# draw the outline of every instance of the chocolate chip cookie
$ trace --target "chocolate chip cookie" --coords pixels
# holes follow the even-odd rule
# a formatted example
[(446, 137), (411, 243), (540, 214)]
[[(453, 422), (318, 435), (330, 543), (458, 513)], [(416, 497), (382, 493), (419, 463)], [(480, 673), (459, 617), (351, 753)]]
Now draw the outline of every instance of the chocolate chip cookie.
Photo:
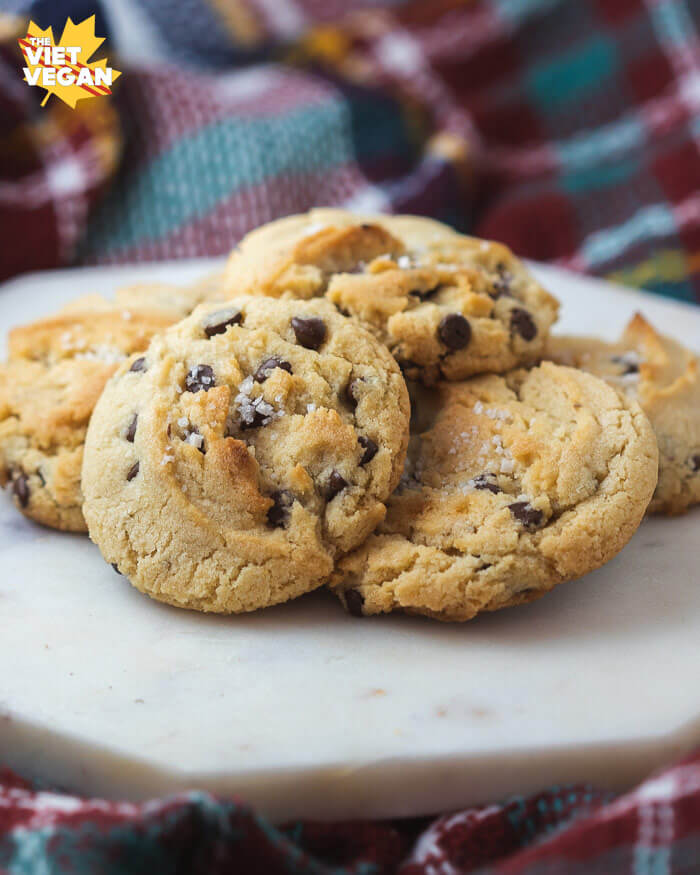
[(110, 375), (133, 352), (145, 349), (153, 335), (174, 322), (177, 316), (161, 310), (123, 309), (97, 296), (87, 296), (64, 308), (55, 316), (13, 329), (8, 336), (8, 361), (0, 366), (0, 484), (10, 484), (15, 505), (27, 516), (50, 527), (77, 532), (87, 531), (81, 510), (82, 500), (80, 477), (84, 437), (93, 407)]
[(204, 302), (222, 300), (226, 297), (223, 282), (223, 273), (217, 272), (205, 276), (200, 280), (185, 286), (166, 283), (138, 283), (120, 288), (115, 293), (115, 302), (118, 307), (142, 309), (144, 308), (164, 310), (172, 313), (181, 319), (190, 314), (196, 307)]
[(584, 372), (547, 363), (533, 369), (478, 377), (459, 383), (442, 383), (430, 390), (415, 387), (412, 393), (414, 412), (406, 469), (399, 487), (389, 501), (386, 519), (361, 547), (339, 560), (331, 584), (350, 614), (365, 615), (401, 610), (447, 620), (465, 621), (481, 613), (534, 600), (559, 583), (579, 577), (605, 563), (623, 547), (639, 525), (656, 483), (658, 455), (652, 428), (638, 404), (621, 396), (603, 381)]
[(340, 210), (314, 210), (307, 214), (285, 218), (250, 233), (231, 255), (224, 282), (231, 292), (290, 298), (327, 297), (342, 313), (356, 317), (391, 350), (407, 376), (429, 384), (439, 379), (459, 380), (477, 373), (505, 371), (538, 358), (559, 306), (505, 246), (460, 235), (438, 222), (417, 217), (359, 216)]
[(274, 300), (262, 297), (242, 297), (214, 306), (204, 306), (152, 342), (146, 353), (127, 362), (111, 380), (98, 402), (88, 430), (83, 469), (84, 511), (91, 536), (106, 558), (139, 589), (157, 599), (179, 606), (205, 611), (242, 612), (289, 600), (326, 582), (338, 554), (359, 545), (385, 516), (385, 502), (402, 474), (408, 436), (409, 401), (403, 377), (389, 352), (369, 333), (325, 301)]
[(602, 378), (631, 398), (637, 400), (649, 418), (656, 435), (659, 448), (659, 468), (658, 483), (649, 509), (651, 513), (679, 514), (700, 501), (700, 384), (698, 357), (675, 341), (659, 333), (638, 313), (632, 318), (618, 343), (608, 343), (593, 338), (575, 337), (551, 337), (544, 355), (555, 362), (580, 368)]

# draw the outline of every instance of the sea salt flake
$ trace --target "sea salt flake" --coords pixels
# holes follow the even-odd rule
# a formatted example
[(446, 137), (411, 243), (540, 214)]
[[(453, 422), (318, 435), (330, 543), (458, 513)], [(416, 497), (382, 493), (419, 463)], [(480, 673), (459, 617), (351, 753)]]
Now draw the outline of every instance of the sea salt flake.
[(77, 354), (75, 359), (82, 360), (86, 360), (101, 361), (109, 363), (118, 363), (128, 358), (121, 350), (105, 345), (97, 345), (91, 349)]
[(510, 419), (510, 415), (507, 411), (494, 408), (488, 408), (484, 410), (486, 416), (493, 420), (507, 421)]
[(636, 384), (639, 380), (639, 376), (640, 376), (638, 372), (630, 372), (632, 373), (625, 374), (619, 377), (619, 382), (625, 385), (632, 385)]
[(635, 350), (630, 350), (618, 356), (615, 356), (614, 360), (627, 365), (638, 366), (644, 362), (643, 357)]

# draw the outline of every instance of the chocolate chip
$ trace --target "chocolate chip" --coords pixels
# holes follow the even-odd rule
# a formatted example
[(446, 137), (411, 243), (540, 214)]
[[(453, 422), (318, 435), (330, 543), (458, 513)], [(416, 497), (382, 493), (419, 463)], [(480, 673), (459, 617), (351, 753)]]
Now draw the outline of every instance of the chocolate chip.
[(429, 299), (438, 292), (441, 286), (438, 282), (434, 287), (426, 290), (414, 289), (409, 291), (407, 295), (417, 298), (421, 301), (425, 301)]
[(497, 266), (498, 278), (493, 282), (491, 296), (496, 300), (502, 296), (511, 296), (511, 285), (512, 275), (506, 270), (504, 265), (500, 264)]
[(330, 502), (337, 494), (347, 487), (348, 483), (337, 470), (334, 469), (331, 473), (324, 493), (326, 501)]
[(250, 429), (257, 428), (269, 422), (269, 413), (265, 413), (254, 407), (252, 419), (248, 420), (248, 421), (241, 419), (240, 426), (241, 432)]
[(12, 491), (19, 503), (21, 507), (26, 508), (29, 502), (30, 496), (30, 491), (28, 483), (28, 479), (25, 473), (21, 472), (13, 479), (12, 487)]
[(460, 314), (453, 313), (444, 317), (439, 324), (438, 329), (439, 336), (444, 345), (453, 350), (459, 350), (464, 348), (469, 344), (471, 337), (471, 328), (466, 318)]
[(185, 383), (187, 391), (194, 393), (201, 391), (207, 391), (216, 385), (213, 370), (209, 365), (203, 364), (199, 364), (191, 368), (186, 377)]
[(183, 436), (183, 440), (189, 443), (194, 446), (204, 455), (206, 454), (206, 449), (203, 438), (200, 444), (190, 442), (189, 439), (190, 435), (194, 434), (199, 435), (200, 433), (197, 427), (193, 426), (185, 429)]
[(533, 528), (538, 526), (542, 523), (543, 517), (543, 512), (535, 508), (527, 501), (518, 501), (508, 506), (514, 517), (526, 527)]
[(370, 438), (362, 435), (358, 437), (358, 442), (365, 450), (359, 464), (363, 466), (373, 459), (378, 450), (378, 445)]
[(134, 442), (137, 426), (138, 418), (138, 414), (134, 414), (133, 418), (127, 430), (125, 435), (125, 439), (129, 442), (133, 443)]
[(364, 381), (360, 379), (356, 379), (349, 382), (346, 388), (345, 394), (348, 405), (355, 409), (359, 401), (359, 394), (358, 392), (359, 384)]
[(146, 370), (146, 364), (145, 357), (139, 357), (133, 362), (129, 369), (130, 372), (141, 372)]
[(291, 321), (291, 325), (298, 343), (306, 348), (315, 350), (319, 348), (324, 341), (326, 336), (326, 326), (323, 320), (314, 317), (310, 318), (293, 317)]
[(208, 338), (225, 332), (229, 326), (241, 323), (243, 318), (242, 313), (238, 310), (220, 310), (209, 315), (203, 327), (205, 334)]
[(254, 374), (254, 380), (259, 383), (264, 382), (270, 375), (274, 369), (279, 368), (291, 374), (293, 373), (291, 364), (287, 361), (274, 356), (267, 359), (260, 364)]
[(531, 341), (537, 334), (537, 327), (531, 315), (527, 310), (520, 308), (512, 308), (510, 316), (510, 322), (511, 330), (516, 331), (525, 341)]
[(280, 527), (284, 525), (288, 519), (289, 515), (289, 510), (293, 503), (294, 499), (292, 494), (285, 490), (274, 491), (270, 496), (273, 502), (267, 513), (267, 521), (274, 527)]
[(111, 563), (110, 562), (111, 566), (116, 573), (121, 576), (122, 574), (119, 569), (117, 564), (115, 563)]
[(363, 615), (364, 597), (360, 591), (353, 589), (349, 589), (344, 592), (346, 608), (349, 614), (355, 617), (362, 617)]
[(471, 482), (474, 488), (478, 490), (487, 490), (495, 494), (503, 492), (496, 481), (496, 475), (492, 473), (484, 473), (473, 478)]
[(126, 476), (126, 480), (129, 481), (133, 480), (139, 472), (140, 465), (137, 461), (129, 470)]
[(700, 453), (696, 453), (690, 457), (689, 462), (691, 468), (693, 472), (700, 471)]
[(611, 356), (611, 361), (616, 364), (624, 365), (624, 369), (621, 375), (622, 376), (639, 372), (639, 365), (635, 362), (630, 361), (623, 355)]

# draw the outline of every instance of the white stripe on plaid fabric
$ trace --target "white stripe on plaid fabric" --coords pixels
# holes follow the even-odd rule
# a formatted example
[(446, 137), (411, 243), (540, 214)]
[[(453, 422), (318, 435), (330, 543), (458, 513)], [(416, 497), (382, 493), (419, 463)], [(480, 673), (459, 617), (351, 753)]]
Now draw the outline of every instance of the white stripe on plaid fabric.
[(288, 39), (296, 36), (302, 32), (306, 24), (306, 18), (302, 9), (292, 0), (255, 0), (255, 4), (265, 20), (268, 30), (273, 34), (284, 39)]
[(700, 193), (688, 198), (673, 208), (665, 203), (659, 203), (642, 208), (628, 221), (618, 226), (601, 229), (591, 234), (584, 240), (576, 257), (562, 262), (578, 269), (596, 269), (618, 257), (628, 248), (645, 240), (657, 239), (673, 235), (686, 228), (700, 226)]
[[(692, 19), (683, 0), (645, 0), (659, 42), (675, 75), (671, 89), (677, 97), (685, 106), (691, 118), (700, 111), (700, 44)], [(696, 133), (693, 138), (696, 148), (700, 154), (700, 138)]]

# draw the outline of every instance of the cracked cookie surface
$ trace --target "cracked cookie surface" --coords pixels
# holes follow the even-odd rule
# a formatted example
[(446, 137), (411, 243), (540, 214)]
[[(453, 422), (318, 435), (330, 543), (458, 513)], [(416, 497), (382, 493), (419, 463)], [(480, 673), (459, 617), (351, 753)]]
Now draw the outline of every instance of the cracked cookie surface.
[(467, 620), (479, 613), (531, 601), (561, 582), (574, 579), (604, 564), (622, 548), (639, 525), (655, 486), (658, 455), (651, 425), (637, 404), (622, 397), (603, 381), (581, 371), (546, 363), (533, 369), (479, 377), (460, 383), (442, 383), (430, 390), (412, 386), (413, 417), (407, 463), (401, 484), (389, 501), (386, 519), (362, 546), (338, 561), (331, 585), (349, 612), (364, 615), (401, 610), (447, 620)]
[(658, 333), (639, 313), (631, 319), (618, 343), (609, 343), (593, 338), (569, 336), (551, 337), (545, 350), (545, 357), (558, 363), (582, 369), (602, 378), (629, 397), (638, 401), (651, 422), (659, 446), (659, 466), (658, 483), (649, 508), (650, 513), (679, 514), (700, 501), (700, 382), (698, 357), (679, 343)]
[(326, 582), (337, 554), (359, 545), (385, 516), (385, 502), (401, 476), (408, 437), (409, 401), (404, 379), (389, 352), (370, 334), (325, 301), (279, 301), (257, 297), (243, 297), (200, 309), (153, 341), (145, 354), (124, 365), (110, 381), (96, 407), (87, 436), (83, 470), (84, 510), (91, 536), (107, 559), (141, 591), (174, 605), (206, 611), (243, 612), (291, 599)]
[(76, 532), (88, 531), (81, 512), (82, 496), (80, 481), (84, 438), (92, 410), (108, 378), (131, 353), (145, 349), (153, 335), (173, 323), (177, 317), (165, 311), (141, 309), (125, 310), (98, 296), (86, 296), (67, 306), (54, 316), (10, 330), (8, 341), (8, 361), (0, 366), (0, 484), (10, 484), (14, 504), (26, 516), (49, 527)]
[(482, 372), (502, 372), (537, 359), (559, 306), (506, 246), (461, 235), (434, 220), (411, 216), (360, 216), (341, 210), (321, 209), (273, 222), (248, 234), (230, 256), (224, 283), (231, 293), (303, 298), (324, 296), (346, 314), (356, 317), (390, 349), (407, 376), (429, 384), (439, 379), (458, 380)]

